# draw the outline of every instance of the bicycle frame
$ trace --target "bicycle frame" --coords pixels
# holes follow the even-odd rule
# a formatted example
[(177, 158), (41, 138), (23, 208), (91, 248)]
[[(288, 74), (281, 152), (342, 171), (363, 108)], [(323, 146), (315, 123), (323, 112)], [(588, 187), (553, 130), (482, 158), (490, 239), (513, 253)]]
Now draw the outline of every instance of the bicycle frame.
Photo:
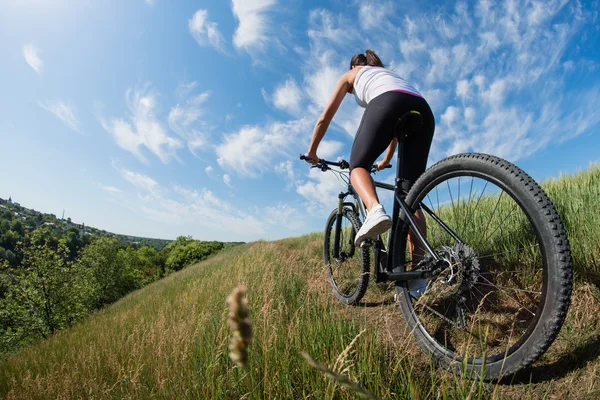
[[(402, 165), (399, 161), (403, 155), (403, 141), (399, 140), (398, 144), (397, 167), (395, 184), (391, 185), (383, 182), (374, 181), (375, 187), (389, 190), (394, 192), (394, 198), (391, 230), (388, 236), (387, 249), (380, 236), (375, 241), (373, 246), (374, 254), (374, 278), (375, 282), (392, 281), (405, 281), (431, 277), (439, 272), (440, 268), (423, 269), (412, 271), (395, 272), (400, 266), (393, 266), (393, 246), (399, 221), (404, 225), (408, 224), (432, 259), (435, 266), (442, 266), (445, 262), (434, 250), (419, 227), (405, 200), (407, 192), (402, 186), (404, 182), (401, 178), (402, 174)], [(338, 216), (336, 222), (334, 245), (334, 256), (339, 258), (339, 237), (342, 211), (344, 207), (349, 207), (356, 213), (362, 215), (363, 221), (366, 216), (366, 207), (350, 183), (347, 192), (341, 192), (338, 196)], [(458, 242), (464, 243), (431, 209), (421, 202), (419, 206)], [(346, 202), (345, 198), (350, 195), (354, 197), (355, 202)]]

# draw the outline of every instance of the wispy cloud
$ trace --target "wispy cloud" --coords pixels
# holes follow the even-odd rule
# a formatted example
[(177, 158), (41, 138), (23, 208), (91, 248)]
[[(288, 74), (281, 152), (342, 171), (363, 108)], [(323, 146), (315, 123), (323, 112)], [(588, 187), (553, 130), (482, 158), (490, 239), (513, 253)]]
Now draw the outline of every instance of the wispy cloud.
[[(355, 3), (359, 22), (349, 34), (355, 36), (350, 49), (345, 38), (347, 22), (352, 20), (348, 11), (337, 13), (316, 8), (310, 13), (308, 34), (309, 46), (298, 53), (306, 60), (301, 93), (309, 104), (296, 116), (309, 119), (320, 113), (331, 95), (334, 85), (345, 70), (352, 55), (367, 48), (374, 48), (389, 67), (408, 79), (426, 96), (436, 116), (436, 133), (430, 159), (438, 160), (450, 154), (468, 151), (488, 152), (513, 160), (527, 157), (551, 143), (569, 139), (600, 123), (600, 90), (597, 86), (581, 88), (577, 95), (570, 95), (568, 79), (572, 79), (577, 71), (589, 71), (575, 52), (569, 52), (569, 46), (584, 22), (597, 18), (564, 0), (554, 0), (542, 3), (531, 0), (518, 0), (500, 3), (480, 0), (473, 5), (462, 2), (445, 5), (433, 12), (399, 13), (403, 5), (366, 0)], [(339, 187), (333, 178), (311, 169), (305, 180), (296, 180), (297, 192), (307, 199), (310, 210), (316, 210), (334, 196)], [(358, 126), (363, 110), (355, 106), (347, 95), (329, 130), (328, 139), (336, 138), (336, 124), (352, 137)], [(344, 149), (335, 139), (330, 148), (324, 140), (317, 153), (322, 157), (329, 153), (334, 157)], [(285, 88), (287, 79), (276, 87)]]
[(167, 130), (156, 114), (158, 98), (158, 93), (152, 90), (151, 86), (147, 84), (141, 88), (129, 89), (126, 93), (126, 98), (129, 111), (129, 122), (121, 118), (112, 118), (108, 120), (100, 118), (101, 125), (113, 138), (119, 147), (131, 153), (144, 163), (149, 162), (140, 150), (144, 147), (159, 158), (164, 164), (173, 158), (177, 159), (177, 150), (184, 146), (180, 140), (169, 135)]
[(171, 129), (187, 142), (188, 148), (192, 154), (197, 155), (196, 150), (205, 150), (208, 143), (208, 135), (211, 129), (206, 122), (199, 118), (205, 113), (203, 107), (210, 95), (209, 91), (195, 95), (191, 95), (190, 92), (196, 83), (184, 85), (186, 88), (179, 87), (178, 91), (182, 101), (170, 110), (168, 118), (168, 122)]
[(269, 42), (273, 40), (269, 35), (272, 22), (268, 17), (268, 13), (276, 3), (276, 0), (232, 0), (232, 10), (239, 23), (233, 37), (233, 43), (236, 48), (251, 51), (255, 49), (261, 49)]
[[(121, 178), (139, 190), (136, 194), (121, 193), (119, 199), (119, 205), (127, 208), (133, 212), (141, 214), (144, 218), (161, 224), (163, 232), (171, 232), (172, 236), (185, 235), (191, 235), (197, 238), (207, 240), (251, 240), (270, 233), (269, 222), (265, 222), (244, 210), (229, 203), (207, 188), (193, 189), (174, 184), (166, 188), (150, 177), (123, 167), (118, 161), (112, 161), (112, 167), (120, 173)], [(255, 215), (262, 215), (262, 211), (257, 209)]]
[(70, 128), (76, 132), (80, 133), (80, 123), (77, 118), (75, 114), (76, 110), (74, 106), (70, 104), (64, 102), (60, 100), (54, 101), (39, 101), (38, 104), (40, 107), (56, 116), (58, 118)]
[(207, 20), (208, 12), (207, 10), (199, 9), (188, 22), (189, 31), (200, 46), (204, 46), (211, 45), (221, 53), (226, 54), (225, 40), (218, 28), (218, 24)]
[(293, 114), (298, 114), (300, 111), (301, 103), (303, 99), (303, 95), (300, 89), (294, 79), (289, 79), (277, 87), (272, 97), (272, 102), (277, 108)]
[(122, 193), (122, 190), (119, 189), (112, 186), (102, 186), (102, 190), (103, 190), (110, 193)]
[(26, 61), (31, 68), (35, 70), (35, 72), (41, 75), (43, 67), (43, 62), (39, 56), (39, 51), (33, 44), (28, 44), (23, 47), (23, 54)]
[(358, 20), (363, 30), (380, 29), (389, 29), (390, 25), (388, 18), (388, 16), (395, 14), (394, 3), (377, 1), (361, 1), (358, 16)]
[[(588, 107), (584, 99), (593, 99), (596, 89), (587, 87), (576, 97), (563, 95), (567, 88), (566, 78), (574, 74), (576, 61), (566, 58), (570, 43), (585, 22), (595, 18), (577, 6), (569, 6), (566, 0), (554, 0), (543, 3), (531, 0), (517, 0), (506, 3), (497, 3), (481, 0), (473, 5), (462, 2), (446, 5), (434, 12), (398, 13), (400, 6), (365, 0), (356, 6), (360, 22), (355, 44), (364, 48), (373, 48), (372, 43), (377, 43), (376, 49), (387, 64), (414, 84), (430, 102), (438, 121), (431, 154), (433, 161), (458, 151), (486, 151), (514, 160), (529, 156), (541, 148), (566, 136), (554, 119), (547, 118), (547, 110), (552, 108), (563, 126), (570, 126), (569, 121), (578, 120), (585, 126), (592, 126), (599, 118), (600, 112)], [(328, 99), (335, 82), (347, 67), (347, 62), (355, 50), (348, 49), (343, 27), (349, 19), (349, 14), (316, 9), (310, 13), (308, 35), (310, 40), (304, 77), (304, 92), (310, 103), (303, 115), (320, 113)], [(358, 126), (362, 111), (346, 100), (333, 120), (352, 136)], [(590, 110), (586, 118), (572, 110)]]
[(223, 175), (223, 180), (226, 185), (231, 188), (233, 188), (233, 186), (231, 184), (231, 179), (230, 175), (226, 174)]
[(140, 174), (140, 173), (129, 170), (122, 166), (120, 162), (116, 160), (112, 160), (111, 164), (114, 169), (119, 172), (119, 173), (123, 179), (139, 189), (142, 189), (148, 192), (153, 192), (159, 188), (158, 182), (150, 177)]
[(306, 227), (306, 220), (297, 209), (287, 204), (280, 203), (275, 206), (265, 207), (261, 213), (266, 223), (267, 223), (273, 226), (283, 226), (292, 231), (297, 231)]
[(265, 126), (245, 126), (235, 133), (224, 135), (224, 141), (216, 147), (219, 165), (224, 168), (233, 171), (241, 175), (256, 177), (266, 170), (272, 170), (275, 157), (284, 155), (291, 158), (291, 149), (298, 149), (298, 137), (302, 132), (306, 137), (310, 124), (308, 120), (297, 120), (284, 123), (278, 122)]
[(337, 199), (337, 195), (343, 187), (340, 182), (333, 173), (325, 173), (317, 169), (310, 169), (306, 180), (301, 180), (296, 182), (296, 191), (307, 200), (307, 205), (306, 209), (313, 215), (322, 215), (336, 205)]
[(296, 180), (296, 175), (294, 169), (293, 164), (291, 160), (287, 160), (282, 162), (275, 166), (274, 171), (278, 174), (282, 176), (286, 181), (287, 179), (286, 186), (286, 191), (292, 188)]

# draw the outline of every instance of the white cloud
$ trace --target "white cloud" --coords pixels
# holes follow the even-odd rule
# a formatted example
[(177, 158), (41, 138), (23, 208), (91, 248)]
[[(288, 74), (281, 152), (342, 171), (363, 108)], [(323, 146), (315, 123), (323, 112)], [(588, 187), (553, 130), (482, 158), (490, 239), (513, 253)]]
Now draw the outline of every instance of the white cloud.
[(337, 204), (337, 194), (344, 188), (333, 172), (326, 172), (316, 169), (310, 169), (308, 175), (308, 181), (300, 181), (296, 182), (296, 192), (306, 198), (308, 205), (307, 210), (314, 215), (321, 215), (329, 210)]
[[(545, 121), (545, 109), (557, 102), (555, 116), (565, 126), (578, 115), (561, 110), (589, 109), (591, 115), (581, 122), (587, 126), (599, 118), (599, 112), (585, 106), (583, 98), (590, 98), (594, 91), (590, 88), (569, 99), (562, 95), (568, 87), (567, 79), (573, 79), (575, 72), (582, 69), (573, 67), (580, 57), (571, 51), (573, 39), (594, 16), (581, 11), (579, 6), (569, 6), (567, 0), (552, 0), (545, 2), (533, 0), (514, 0), (502, 3), (480, 0), (473, 6), (460, 2), (455, 5), (442, 5), (435, 14), (424, 12), (412, 17), (407, 15), (393, 34), (400, 39), (396, 45), (399, 57), (390, 64), (407, 77), (424, 95), (432, 107), (438, 123), (431, 154), (433, 161), (456, 151), (485, 151), (506, 156), (512, 160), (529, 156), (542, 147), (562, 137), (560, 125)], [(380, 43), (390, 40), (383, 35), (370, 32), (368, 41)], [(574, 59), (566, 60), (566, 53)]]
[(36, 73), (41, 74), (43, 67), (43, 62), (39, 56), (39, 51), (33, 44), (29, 44), (24, 46), (23, 50), (23, 54), (26, 61), (32, 69), (34, 69)]
[(300, 107), (303, 96), (296, 82), (292, 79), (288, 79), (285, 83), (277, 87), (273, 95), (273, 104), (278, 108), (286, 111), (292, 113), (297, 113), (300, 111)]
[(139, 174), (141, 173), (131, 171), (121, 166), (118, 161), (113, 161), (111, 164), (115, 170), (117, 170), (123, 179), (136, 187), (144, 190), (151, 193), (155, 191), (159, 188), (157, 181), (145, 175)]
[(248, 51), (258, 48), (262, 49), (266, 43), (272, 40), (269, 36), (271, 22), (268, 16), (268, 11), (276, 4), (276, 0), (232, 0), (232, 10), (239, 23), (233, 37), (233, 43), (236, 48)]
[(294, 170), (293, 165), (291, 160), (287, 160), (282, 162), (275, 166), (274, 171), (278, 174), (285, 176), (287, 181), (286, 188), (289, 189), (292, 187), (296, 179)]
[(306, 227), (306, 219), (304, 215), (295, 208), (289, 205), (280, 203), (275, 206), (265, 207), (261, 213), (266, 223), (267, 223), (273, 226), (285, 226), (286, 229), (292, 231), (297, 231)]
[(171, 129), (187, 142), (188, 148), (192, 154), (196, 155), (196, 151), (206, 149), (208, 142), (208, 135), (211, 128), (203, 121), (199, 118), (205, 114), (203, 107), (204, 104), (210, 96), (210, 92), (205, 92), (198, 95), (189, 96), (189, 91), (195, 85), (195, 81), (192, 85), (184, 85), (189, 89), (178, 89), (182, 98), (184, 92), (186, 98), (179, 104), (171, 108), (168, 118), (168, 122)]
[(318, 152), (318, 156), (323, 159), (332, 160), (336, 157), (340, 155), (339, 153), (342, 149), (344, 147), (344, 143), (338, 141), (330, 140), (323, 140), (319, 145)]
[(106, 191), (110, 193), (120, 193), (123, 191), (119, 189), (112, 186), (102, 186), (102, 190)]
[(222, 53), (226, 53), (225, 46), (225, 40), (218, 28), (218, 24), (207, 20), (208, 11), (206, 10), (199, 9), (188, 22), (188, 27), (191, 34), (200, 46), (205, 46), (210, 45)]
[(75, 112), (75, 107), (72, 105), (59, 100), (54, 101), (37, 102), (39, 106), (54, 115), (66, 124), (70, 128), (76, 132), (80, 133), (80, 123), (76, 117)]
[(206, 174), (210, 177), (214, 169), (212, 166), (207, 166), (205, 169)]
[(442, 122), (449, 126), (453, 124), (453, 122), (457, 119), (459, 112), (458, 108), (454, 106), (449, 106), (441, 117)]
[(463, 79), (463, 80), (458, 81), (456, 85), (456, 95), (459, 97), (464, 99), (465, 97), (469, 96), (470, 92), (470, 85), (468, 81), (468, 80)]
[(373, 29), (382, 29), (390, 26), (389, 25), (388, 16), (394, 14), (394, 4), (387, 2), (383, 3), (374, 1), (369, 2), (367, 1), (363, 1), (360, 6), (358, 16), (358, 20), (362, 29), (367, 31)]
[(233, 186), (231, 184), (231, 179), (230, 175), (226, 174), (223, 175), (223, 180), (226, 185), (231, 188), (233, 188)]
[(347, 29), (348, 24), (343, 21), (343, 17), (340, 15), (335, 16), (332, 12), (322, 9), (315, 9), (310, 12), (309, 21), (311, 27), (308, 32), (309, 38), (320, 48), (325, 48), (327, 44), (335, 43), (340, 44), (351, 39), (354, 34)]
[(101, 125), (113, 138), (119, 147), (131, 153), (144, 163), (149, 163), (141, 151), (141, 147), (145, 147), (160, 159), (163, 163), (167, 163), (171, 158), (177, 159), (176, 151), (183, 146), (180, 140), (169, 135), (165, 127), (156, 114), (158, 106), (158, 93), (152, 90), (148, 84), (142, 88), (130, 89), (126, 91), (126, 99), (130, 114), (129, 119), (131, 123), (121, 118), (112, 118), (108, 120), (100, 118)]
[(297, 149), (299, 145), (297, 141), (300, 134), (305, 133), (308, 137), (309, 124), (307, 120), (298, 120), (285, 123), (276, 122), (266, 126), (245, 126), (235, 133), (224, 135), (222, 143), (215, 148), (220, 166), (244, 176), (256, 177), (266, 170), (272, 170), (275, 157), (280, 156), (292, 157), (290, 153), (293, 148)]
[(213, 240), (219, 236), (223, 240), (252, 240), (266, 234), (268, 230), (265, 223), (239, 208), (233, 206), (217, 196), (211, 191), (205, 188), (194, 190), (175, 186), (171, 195), (160, 195), (148, 201), (144, 201), (145, 207), (142, 211), (149, 217), (161, 222), (175, 225), (181, 234), (189, 234), (203, 238)]

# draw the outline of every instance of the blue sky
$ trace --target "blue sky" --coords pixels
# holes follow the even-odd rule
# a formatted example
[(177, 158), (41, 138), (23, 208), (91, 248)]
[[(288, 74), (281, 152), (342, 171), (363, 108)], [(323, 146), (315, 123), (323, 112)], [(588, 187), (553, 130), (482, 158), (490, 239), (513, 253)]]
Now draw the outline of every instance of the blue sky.
[[(309, 169), (297, 156), (306, 151), (312, 129), (338, 78), (347, 70), (351, 55), (372, 47), (384, 62), (418, 88), (431, 104), (437, 123), (429, 164), (458, 152), (477, 151), (495, 154), (513, 161), (539, 180), (584, 168), (600, 159), (600, 29), (598, 2), (557, 1), (458, 2), (249, 0), (215, 1), (117, 0), (3, 0), (0, 4), (0, 53), (2, 57), (0, 80), (0, 198), (11, 197), (25, 206), (67, 218), (113, 232), (171, 239), (184, 234), (203, 240), (246, 241), (283, 238), (321, 230), (341, 187), (334, 176)], [(322, 158), (346, 158), (363, 110), (347, 95), (318, 152)], [(392, 180), (391, 172), (376, 175), (380, 180)]]

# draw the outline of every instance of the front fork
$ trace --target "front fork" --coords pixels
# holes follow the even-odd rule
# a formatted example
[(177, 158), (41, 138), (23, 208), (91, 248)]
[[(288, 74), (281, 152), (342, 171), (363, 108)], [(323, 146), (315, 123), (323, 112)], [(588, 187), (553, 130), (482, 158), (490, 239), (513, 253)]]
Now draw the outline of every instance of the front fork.
[(336, 216), (334, 235), (334, 244), (333, 253), (335, 260), (340, 258), (339, 252), (340, 244), (340, 236), (342, 225), (342, 217), (344, 202), (345, 194), (341, 192), (338, 196), (338, 208)]

